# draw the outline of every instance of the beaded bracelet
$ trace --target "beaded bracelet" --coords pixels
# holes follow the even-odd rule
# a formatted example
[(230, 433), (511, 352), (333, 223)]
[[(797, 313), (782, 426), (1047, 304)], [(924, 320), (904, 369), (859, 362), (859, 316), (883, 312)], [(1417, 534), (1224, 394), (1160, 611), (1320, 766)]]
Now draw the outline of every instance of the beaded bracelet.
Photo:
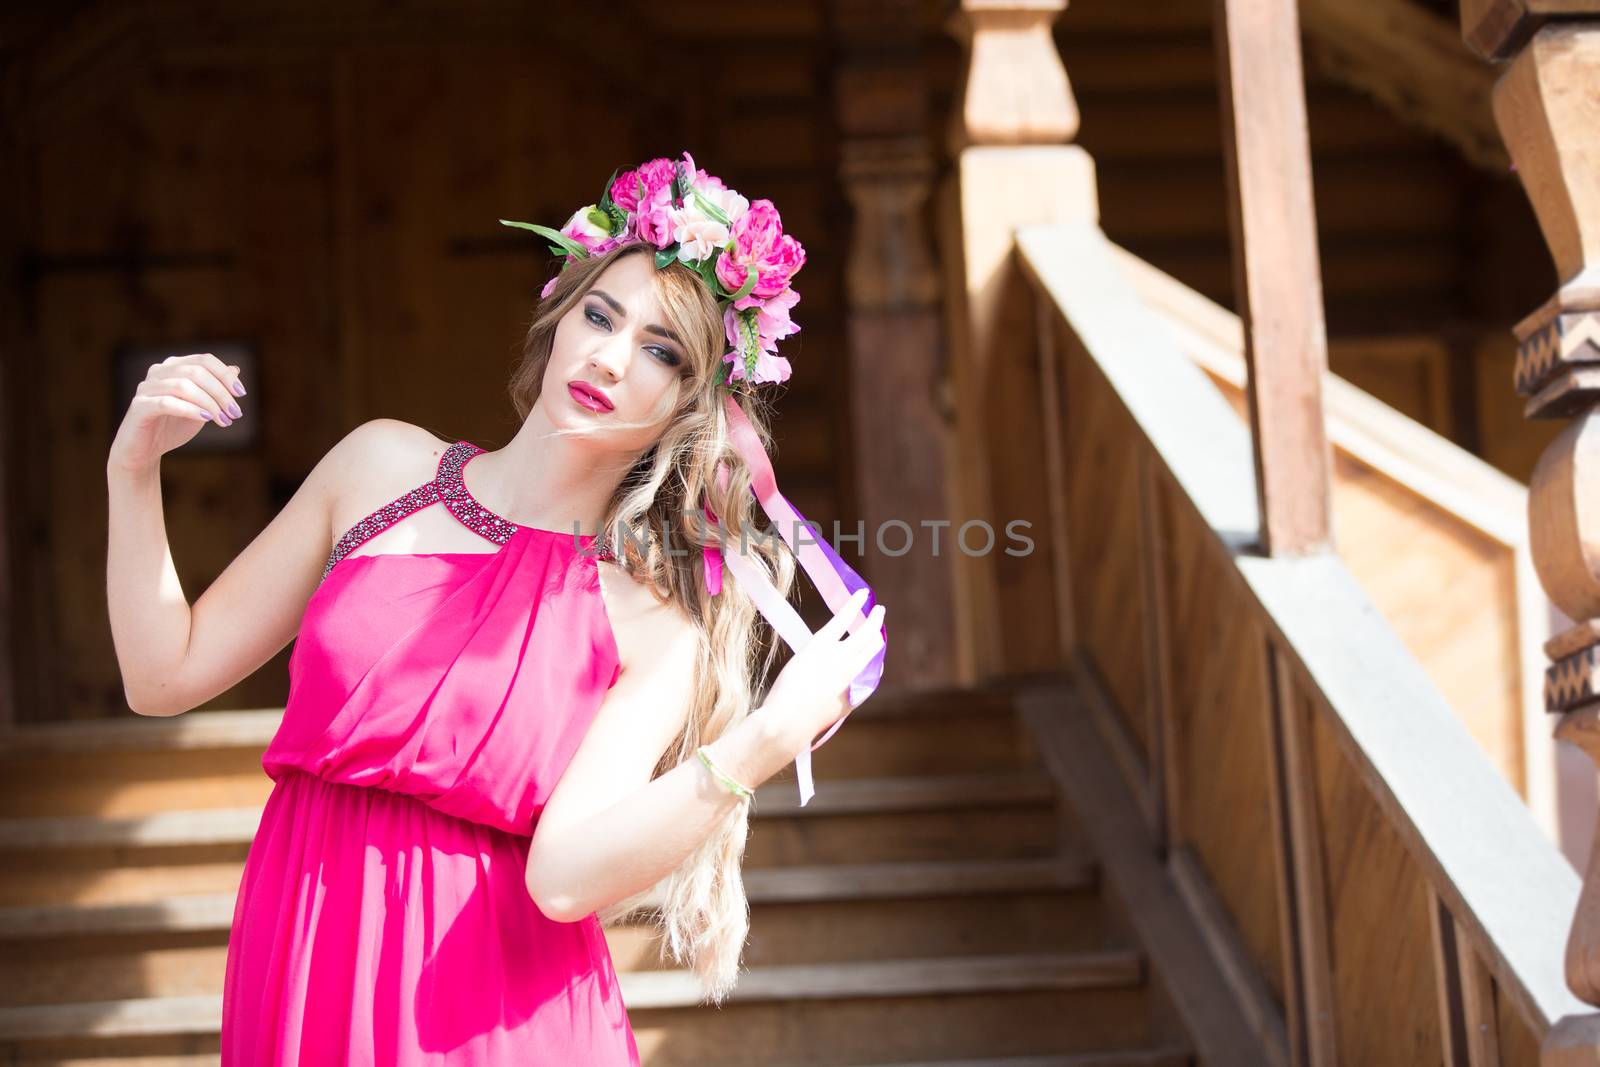
[(747, 787), (738, 782), (718, 768), (712, 760), (706, 746), (700, 746), (696, 751), (701, 761), (706, 767), (728, 790), (737, 795), (748, 800), (754, 801), (754, 793)]

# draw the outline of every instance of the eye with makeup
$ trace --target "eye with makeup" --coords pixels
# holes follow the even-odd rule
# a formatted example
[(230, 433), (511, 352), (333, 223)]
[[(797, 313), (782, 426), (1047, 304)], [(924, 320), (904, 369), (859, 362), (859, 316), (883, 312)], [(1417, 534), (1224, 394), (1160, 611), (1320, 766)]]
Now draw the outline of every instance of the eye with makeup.
[[(655, 345), (645, 346), (650, 351), (656, 354), (658, 359), (665, 365), (669, 367), (676, 367), (680, 365), (682, 360), (675, 352), (665, 346)], [(585, 317), (591, 324), (609, 331), (611, 326), (609, 318), (595, 307), (591, 305), (585, 308)]]

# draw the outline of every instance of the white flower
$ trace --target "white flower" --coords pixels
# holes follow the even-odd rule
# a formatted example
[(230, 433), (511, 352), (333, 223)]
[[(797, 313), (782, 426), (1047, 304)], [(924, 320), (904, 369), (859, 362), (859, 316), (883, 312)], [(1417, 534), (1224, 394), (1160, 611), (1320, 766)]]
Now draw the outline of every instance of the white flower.
[(699, 212), (687, 208), (677, 214), (674, 236), (679, 245), (678, 258), (685, 263), (695, 263), (712, 255), (729, 240), (729, 227)]
[(710, 178), (695, 183), (682, 208), (673, 211), (674, 238), (679, 244), (678, 258), (685, 263), (695, 263), (714, 255), (730, 238), (730, 228), (748, 209), (748, 200), (735, 191), (724, 187), (718, 179)]
[(595, 205), (589, 205), (577, 210), (559, 232), (587, 244), (583, 239), (588, 238), (593, 243), (610, 237), (609, 227), (600, 224), (592, 215), (598, 211)]

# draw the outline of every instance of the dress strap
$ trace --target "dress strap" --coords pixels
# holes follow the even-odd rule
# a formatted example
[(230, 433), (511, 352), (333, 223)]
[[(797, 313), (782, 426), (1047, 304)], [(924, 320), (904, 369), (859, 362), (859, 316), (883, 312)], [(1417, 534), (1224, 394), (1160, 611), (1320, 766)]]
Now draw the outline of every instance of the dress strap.
[(456, 484), (460, 485), (459, 472), (463, 448), (476, 449), (470, 442), (458, 441), (444, 451), (437, 466), (434, 478), (416, 487), (373, 512), (346, 530), (335, 545), (324, 568), (323, 577), (326, 578), (338, 561), (365, 541), (414, 512), (441, 499), (441, 485), (453, 468)]

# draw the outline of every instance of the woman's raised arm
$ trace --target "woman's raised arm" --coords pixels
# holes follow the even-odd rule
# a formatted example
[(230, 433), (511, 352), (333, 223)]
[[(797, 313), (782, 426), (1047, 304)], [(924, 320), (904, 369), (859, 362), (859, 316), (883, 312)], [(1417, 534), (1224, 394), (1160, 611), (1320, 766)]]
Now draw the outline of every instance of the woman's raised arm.
[(191, 607), (181, 587), (168, 544), (160, 487), (160, 457), (192, 439), (206, 421), (231, 422), (230, 401), (244, 408), (237, 367), (226, 365), (209, 352), (170, 358), (149, 368), (116, 435), (107, 460), (108, 518), (107, 601), (113, 641), (129, 707), (140, 715), (179, 715), (228, 689), (268, 661), (293, 638), (330, 546), (330, 506), (339, 472), (361, 427), (322, 458), (288, 503)]

